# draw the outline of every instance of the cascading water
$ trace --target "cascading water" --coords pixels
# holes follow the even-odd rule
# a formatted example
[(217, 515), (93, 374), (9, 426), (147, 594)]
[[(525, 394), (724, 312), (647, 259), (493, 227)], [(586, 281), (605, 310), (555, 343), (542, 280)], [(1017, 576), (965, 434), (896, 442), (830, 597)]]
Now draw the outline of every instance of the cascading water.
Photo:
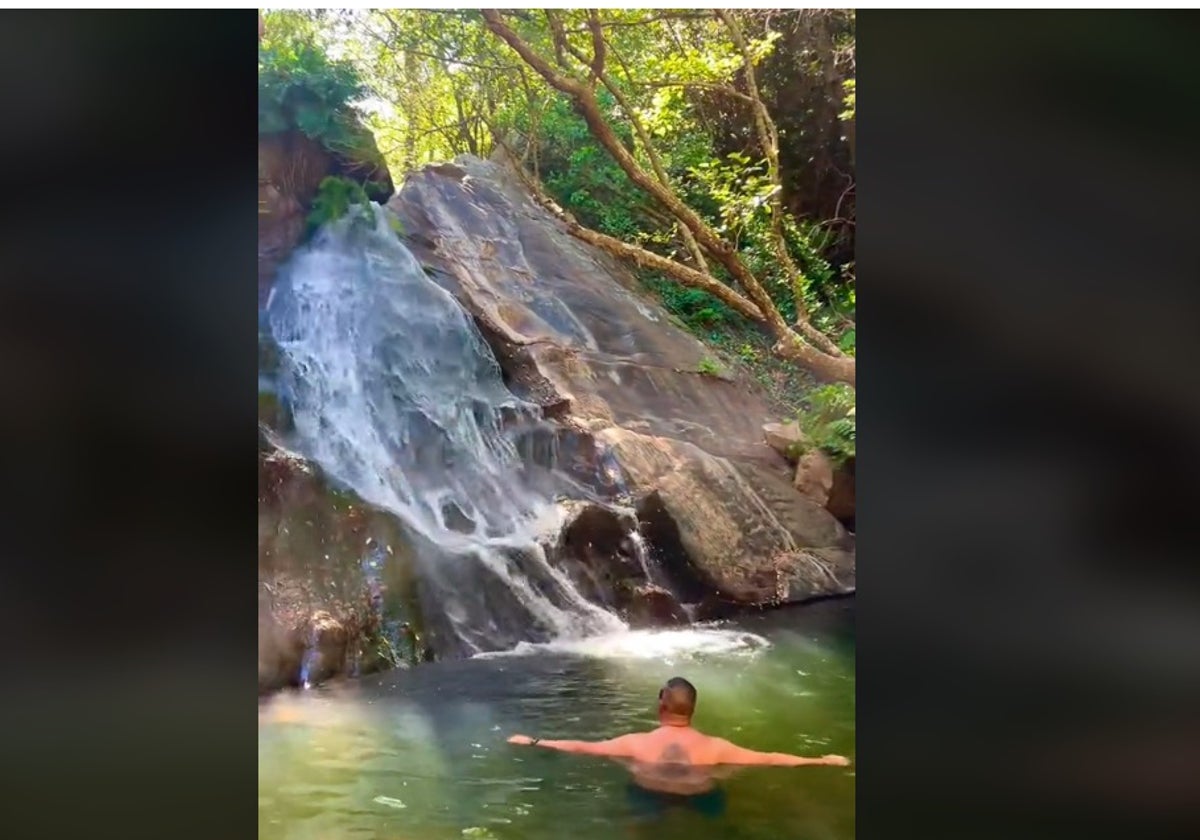
[(498, 364), (473, 322), (451, 294), (430, 279), (393, 230), (390, 211), (373, 204), (324, 227), (310, 244), (295, 255), (268, 301), (268, 320), (280, 353), (281, 382), (293, 415), (295, 447), (364, 499), (395, 514), (407, 527), (417, 554), (423, 611), (433, 633), (462, 654), (504, 649), (519, 642), (581, 636), (624, 628), (623, 622), (582, 598), (564, 575), (549, 565), (537, 537), (554, 525), (556, 508), (545, 491), (536, 489), (505, 430), (505, 417), (537, 421), (538, 409), (515, 398), (505, 387)]

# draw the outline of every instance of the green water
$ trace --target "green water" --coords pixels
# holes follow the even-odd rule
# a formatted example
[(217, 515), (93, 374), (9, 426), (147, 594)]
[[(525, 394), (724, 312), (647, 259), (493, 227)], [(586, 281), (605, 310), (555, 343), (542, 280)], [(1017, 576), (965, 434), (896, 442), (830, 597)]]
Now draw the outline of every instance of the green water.
[(854, 837), (854, 767), (747, 768), (720, 782), (725, 801), (724, 813), (712, 814), (676, 806), (655, 812), (629, 799), (628, 770), (608, 760), (508, 745), (504, 738), (515, 731), (549, 738), (598, 739), (655, 726), (656, 689), (671, 675), (685, 676), (699, 688), (696, 727), (755, 749), (814, 755), (836, 753), (855, 758), (853, 600), (783, 610), (718, 628), (642, 633), (591, 641), (569, 649), (429, 665), (346, 686), (282, 695), (262, 706), (259, 742), (259, 836), (262, 840), (351, 837), (426, 840), (437, 838), (688, 838), (707, 837), (842, 840)]

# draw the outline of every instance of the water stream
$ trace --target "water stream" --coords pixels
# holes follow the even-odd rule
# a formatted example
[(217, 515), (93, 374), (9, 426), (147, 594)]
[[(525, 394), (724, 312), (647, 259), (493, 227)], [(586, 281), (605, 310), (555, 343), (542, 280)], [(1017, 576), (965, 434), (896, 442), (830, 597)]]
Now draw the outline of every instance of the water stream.
[(417, 557), (423, 612), (434, 633), (463, 654), (508, 648), (520, 641), (580, 637), (624, 628), (617, 618), (582, 598), (567, 578), (547, 562), (539, 537), (557, 530), (557, 510), (543, 480), (520, 457), (506, 428), (540, 420), (537, 407), (518, 400), (504, 386), (499, 365), (473, 322), (451, 294), (431, 280), (394, 231), (392, 214), (377, 205), (327, 226), (288, 263), (268, 302), (268, 318), (280, 355), (281, 384), (293, 416), (292, 445), (365, 500), (395, 514), (406, 525)]

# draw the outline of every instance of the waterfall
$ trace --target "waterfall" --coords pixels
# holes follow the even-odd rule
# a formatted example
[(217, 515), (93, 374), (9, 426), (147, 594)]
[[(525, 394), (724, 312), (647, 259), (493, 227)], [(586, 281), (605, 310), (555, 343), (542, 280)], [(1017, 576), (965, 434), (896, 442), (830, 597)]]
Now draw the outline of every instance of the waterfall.
[(416, 552), (422, 605), (427, 624), (443, 643), (464, 654), (504, 649), (520, 642), (576, 637), (623, 628), (620, 620), (582, 598), (567, 578), (548, 563), (538, 538), (556, 525), (556, 508), (546, 491), (535, 484), (505, 428), (508, 423), (540, 420), (537, 407), (519, 400), (504, 386), (499, 365), (471, 318), (450, 293), (430, 279), (393, 230), (394, 216), (374, 204), (327, 225), (286, 266), (268, 302), (268, 321), (280, 354), (281, 384), (294, 418), (293, 445), (334, 480), (348, 486), (363, 499), (396, 515), (406, 527)]

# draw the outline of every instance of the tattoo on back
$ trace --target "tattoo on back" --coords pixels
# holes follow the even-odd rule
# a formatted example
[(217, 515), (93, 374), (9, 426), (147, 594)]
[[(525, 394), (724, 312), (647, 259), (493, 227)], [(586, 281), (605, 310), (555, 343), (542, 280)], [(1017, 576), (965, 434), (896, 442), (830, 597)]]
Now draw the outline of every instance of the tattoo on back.
[(670, 769), (676, 773), (685, 773), (687, 765), (690, 764), (688, 752), (678, 743), (668, 744), (659, 757), (660, 764), (671, 766)]

